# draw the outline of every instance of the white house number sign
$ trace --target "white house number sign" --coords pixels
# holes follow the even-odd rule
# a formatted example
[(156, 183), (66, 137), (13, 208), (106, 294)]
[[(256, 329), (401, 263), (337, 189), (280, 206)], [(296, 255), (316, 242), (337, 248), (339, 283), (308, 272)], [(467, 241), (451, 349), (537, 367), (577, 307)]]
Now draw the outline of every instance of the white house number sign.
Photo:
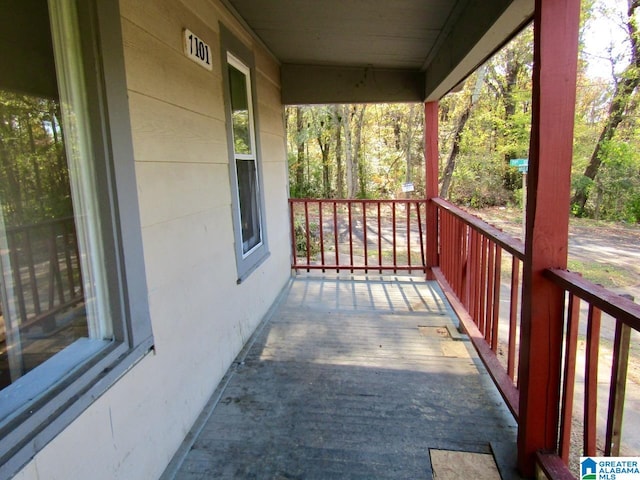
[(212, 70), (212, 58), (210, 46), (203, 41), (188, 29), (184, 29), (184, 46), (185, 54), (192, 60), (209, 70)]

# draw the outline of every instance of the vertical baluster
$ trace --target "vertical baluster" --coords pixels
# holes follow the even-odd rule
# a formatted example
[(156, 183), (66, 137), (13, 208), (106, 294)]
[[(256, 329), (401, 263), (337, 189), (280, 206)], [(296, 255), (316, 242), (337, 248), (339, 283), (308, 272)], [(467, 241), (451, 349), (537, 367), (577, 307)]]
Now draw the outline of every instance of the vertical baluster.
[(457, 275), (456, 268), (456, 263), (457, 249), (456, 245), (457, 241), (455, 233), (456, 223), (455, 218), (448, 212), (443, 212), (445, 219), (445, 236), (443, 240), (441, 248), (446, 252), (446, 262), (447, 278), (451, 278), (453, 283), (456, 284), (456, 279)]
[(393, 201), (392, 206), (392, 225), (393, 247), (393, 257), (394, 273), (397, 273), (397, 247), (396, 224), (396, 207), (397, 203)]
[(464, 251), (465, 255), (461, 260), (459, 267), (461, 271), (462, 281), (462, 290), (464, 297), (463, 304), (467, 306), (467, 310), (471, 302), (472, 292), (471, 286), (472, 282), (472, 248), (471, 241), (472, 229), (467, 225), (463, 223), (461, 230), (461, 240), (464, 245)]
[(439, 208), (435, 211), (439, 213), (440, 218), (438, 223), (439, 233), (438, 239), (440, 248), (439, 265), (442, 272), (446, 279), (451, 279), (449, 268), (450, 263), (448, 246), (451, 241), (449, 238), (449, 219), (447, 213)]
[(601, 314), (600, 310), (592, 305), (590, 305), (588, 318), (585, 375), (584, 421), (584, 452), (586, 456), (595, 456), (596, 452), (597, 405), (597, 378)]
[(380, 200), (377, 204), (377, 220), (378, 242), (378, 257), (379, 273), (382, 274), (382, 241), (381, 218), (381, 204)]
[(367, 210), (366, 203), (362, 200), (362, 206), (363, 228), (362, 226), (363, 233), (364, 257), (365, 273), (368, 273), (368, 258), (368, 253), (367, 230)]
[[(353, 250), (353, 236), (352, 213), (352, 202), (349, 200), (347, 204), (348, 206), (348, 213), (349, 235), (349, 242), (350, 260), (350, 264), (353, 268), (354, 263)], [(355, 271), (351, 268), (351, 274)]]
[[(450, 226), (451, 245), (454, 250), (451, 257), (451, 275), (453, 276), (459, 298), (464, 299), (465, 292), (464, 289), (465, 284), (464, 271), (467, 256), (466, 245), (466, 231), (465, 224), (459, 219), (450, 214), (451, 221)], [(465, 300), (468, 302), (468, 298)]]
[(515, 380), (515, 369), (516, 347), (517, 320), (519, 291), (519, 274), (520, 270), (519, 259), (513, 254), (512, 261), (511, 286), (510, 295), (509, 335), (508, 346), (508, 357), (507, 370), (509, 377), (513, 380)]
[[(421, 204), (418, 202), (416, 202), (416, 210), (417, 218), (418, 230), (420, 249), (420, 256), (422, 263), (423, 273), (426, 273), (426, 261), (424, 244), (423, 231), (421, 217)], [(426, 202), (425, 204), (425, 216), (426, 214)]]
[(559, 454), (565, 463), (568, 463), (570, 450), (575, 380), (575, 372), (577, 352), (577, 344), (580, 309), (580, 299), (569, 293), (567, 313), (567, 322), (565, 342), (565, 357), (563, 379), (563, 384), (560, 425), (560, 435)]
[(488, 271), (487, 262), (488, 240), (485, 236), (481, 234), (480, 239), (481, 256), (480, 257), (480, 283), (479, 302), (478, 321), (480, 322), (479, 327), (485, 339), (487, 338), (487, 332), (486, 315), (488, 295)]
[(340, 269), (339, 268), (340, 264), (339, 257), (339, 234), (337, 218), (337, 202), (333, 200), (333, 220), (334, 230), (335, 252), (335, 260), (337, 268), (336, 269), (336, 273), (339, 273)]
[(495, 244), (494, 281), (493, 306), (493, 316), (492, 323), (493, 327), (492, 336), (492, 342), (491, 346), (493, 351), (497, 353), (498, 349), (499, 338), (500, 309), (501, 291), (501, 273), (502, 249), (499, 245)]
[(472, 317), (473, 315), (471, 310), (473, 302), (475, 282), (474, 284), (474, 262), (475, 258), (474, 241), (474, 230), (468, 226), (466, 230), (468, 249), (468, 255), (465, 276), (466, 274), (466, 288), (467, 292), (466, 297), (467, 301), (465, 306)]
[(439, 214), (439, 220), (437, 223), (438, 229), (439, 257), (439, 267), (445, 278), (450, 278), (448, 275), (448, 260), (447, 256), (448, 252), (446, 248), (447, 236), (447, 219), (445, 213), (438, 208), (440, 207), (436, 207), (435, 211), (438, 216)]
[(326, 270), (324, 269), (325, 264), (324, 240), (324, 236), (323, 229), (324, 231), (323, 213), (323, 204), (322, 200), (318, 200), (319, 218), (319, 225), (320, 247), (321, 259), (322, 271), (324, 274)]
[(405, 203), (406, 207), (406, 229), (407, 251), (407, 257), (408, 261), (409, 273), (413, 273), (411, 268), (412, 264), (411, 259), (411, 250), (410, 223), (410, 219), (411, 211), (410, 204), (408, 201)]
[(617, 319), (614, 343), (612, 368), (609, 399), (605, 447), (605, 456), (620, 456), (620, 448), (622, 424), (626, 387), (629, 353), (631, 334), (631, 327)]
[(484, 275), (483, 266), (483, 236), (477, 231), (475, 231), (476, 235), (476, 252), (477, 250), (475, 277), (476, 288), (475, 299), (476, 306), (475, 307), (474, 320), (480, 329), (480, 319), (482, 315), (481, 309), (483, 293), (483, 284), (482, 280)]
[(304, 203), (305, 223), (306, 252), (307, 268), (307, 273), (311, 270), (307, 267), (309, 267), (311, 258), (310, 257), (311, 248), (310, 239), (310, 227), (309, 216), (308, 203), (305, 199)]
[(493, 337), (494, 327), (493, 323), (495, 304), (495, 300), (494, 296), (495, 290), (495, 244), (487, 238), (487, 282), (485, 318), (486, 326), (486, 331), (485, 338), (488, 344), (490, 344), (494, 353), (493, 342)]

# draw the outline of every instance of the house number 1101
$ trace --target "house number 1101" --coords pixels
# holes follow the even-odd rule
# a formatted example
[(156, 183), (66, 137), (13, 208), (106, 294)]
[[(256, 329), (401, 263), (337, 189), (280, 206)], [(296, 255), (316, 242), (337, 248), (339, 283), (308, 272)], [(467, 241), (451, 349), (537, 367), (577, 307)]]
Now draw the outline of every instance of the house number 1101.
[(185, 28), (184, 33), (184, 49), (187, 56), (194, 61), (209, 70), (212, 70), (211, 53), (210, 47), (203, 41), (189, 30)]

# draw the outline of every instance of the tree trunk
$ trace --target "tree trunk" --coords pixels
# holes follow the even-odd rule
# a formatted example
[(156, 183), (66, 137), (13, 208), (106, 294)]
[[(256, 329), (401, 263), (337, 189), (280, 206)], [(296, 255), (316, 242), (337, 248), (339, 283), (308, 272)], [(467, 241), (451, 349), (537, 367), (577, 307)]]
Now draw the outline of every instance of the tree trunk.
[[(640, 56), (639, 49), (640, 45), (638, 27), (634, 15), (635, 11), (640, 5), (640, 0), (629, 0), (627, 27), (629, 34), (631, 49), (631, 61), (621, 75), (621, 79), (617, 82), (609, 109), (608, 120), (604, 126), (583, 176), (593, 181), (597, 174), (602, 163), (605, 146), (613, 137), (619, 124), (627, 117), (627, 109), (632, 100), (633, 93), (640, 83)], [(581, 181), (579, 186), (576, 190), (571, 200), (577, 215), (582, 216), (585, 212), (585, 208), (589, 195), (588, 185)]]
[(442, 184), (440, 194), (441, 198), (448, 198), (448, 193), (456, 163), (456, 159), (460, 149), (460, 143), (465, 126), (476, 103), (477, 103), (484, 81), (486, 71), (486, 67), (482, 66), (478, 71), (474, 91), (467, 106), (461, 115), (455, 128), (452, 148), (448, 158), (446, 166), (443, 173)]
[(353, 159), (357, 167), (358, 176), (355, 180), (355, 184), (359, 189), (360, 198), (366, 198), (367, 194), (366, 181), (366, 168), (362, 152), (362, 134), (364, 119), (364, 114), (366, 109), (366, 105), (362, 105), (359, 111), (357, 106), (354, 107), (354, 116), (357, 115), (357, 121), (355, 127), (355, 138)]
[(296, 187), (295, 189), (298, 196), (303, 192), (304, 186), (304, 176), (305, 154), (304, 129), (303, 108), (300, 106), (296, 106), (296, 130), (297, 134), (296, 138), (297, 148), (297, 159), (295, 169), (295, 183)]
[(350, 121), (351, 113), (348, 106), (342, 105), (341, 107), (342, 123), (344, 133), (346, 177), (347, 189), (347, 198), (355, 198), (357, 190), (358, 181), (357, 160), (354, 161), (353, 148)]
[(336, 182), (337, 198), (345, 198), (344, 171), (344, 165), (342, 159), (342, 134), (341, 129), (342, 119), (340, 111), (338, 106), (334, 106), (333, 111), (333, 115), (336, 128), (336, 149), (335, 153), (336, 159)]
[[(518, 77), (523, 67), (523, 65), (513, 50), (508, 49), (506, 69), (505, 81), (502, 93), (503, 97), (505, 116), (505, 120), (508, 126), (516, 112), (516, 103), (515, 92), (518, 86)], [(504, 168), (503, 185), (508, 190), (513, 190), (519, 186), (519, 182), (520, 176), (513, 173), (512, 169)], [(507, 151), (504, 156), (504, 161), (506, 165), (510, 165), (510, 160), (514, 158), (513, 152)], [(505, 130), (505, 137), (509, 136)]]
[(317, 139), (318, 144), (321, 151), (322, 161), (322, 170), (323, 174), (322, 178), (323, 186), (323, 198), (331, 198), (330, 168), (329, 161), (330, 145), (328, 139), (325, 143), (320, 135)]
[(452, 148), (449, 155), (445, 169), (443, 173), (442, 183), (440, 193), (440, 197), (447, 199), (448, 197), (448, 193), (456, 163), (456, 159), (460, 149), (460, 143), (463, 131), (467, 121), (470, 116), (472, 108), (472, 104), (470, 102), (462, 113), (455, 128)]

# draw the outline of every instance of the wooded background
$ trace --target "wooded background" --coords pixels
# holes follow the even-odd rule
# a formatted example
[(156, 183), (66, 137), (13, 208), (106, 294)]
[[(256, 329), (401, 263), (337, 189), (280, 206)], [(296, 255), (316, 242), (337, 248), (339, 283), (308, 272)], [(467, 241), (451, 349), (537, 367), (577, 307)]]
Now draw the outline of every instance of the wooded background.
[[(640, 132), (638, 121), (640, 70), (638, 20), (640, 0), (594, 1), (583, 1), (572, 176), (572, 213), (578, 216), (638, 223), (640, 218)], [(293, 106), (286, 109), (291, 198), (424, 198), (423, 108), (421, 104), (371, 104), (364, 105)], [(440, 102), (440, 195), (457, 204), (475, 207), (520, 205), (522, 197), (522, 173), (508, 164), (511, 159), (528, 158), (533, 56), (533, 30), (530, 26)], [(593, 54), (593, 34), (606, 37), (612, 34), (609, 40), (597, 38), (605, 47), (605, 53)], [(416, 191), (409, 193), (402, 192), (402, 184), (412, 182)], [(595, 73), (591, 67), (596, 61), (608, 67)]]

